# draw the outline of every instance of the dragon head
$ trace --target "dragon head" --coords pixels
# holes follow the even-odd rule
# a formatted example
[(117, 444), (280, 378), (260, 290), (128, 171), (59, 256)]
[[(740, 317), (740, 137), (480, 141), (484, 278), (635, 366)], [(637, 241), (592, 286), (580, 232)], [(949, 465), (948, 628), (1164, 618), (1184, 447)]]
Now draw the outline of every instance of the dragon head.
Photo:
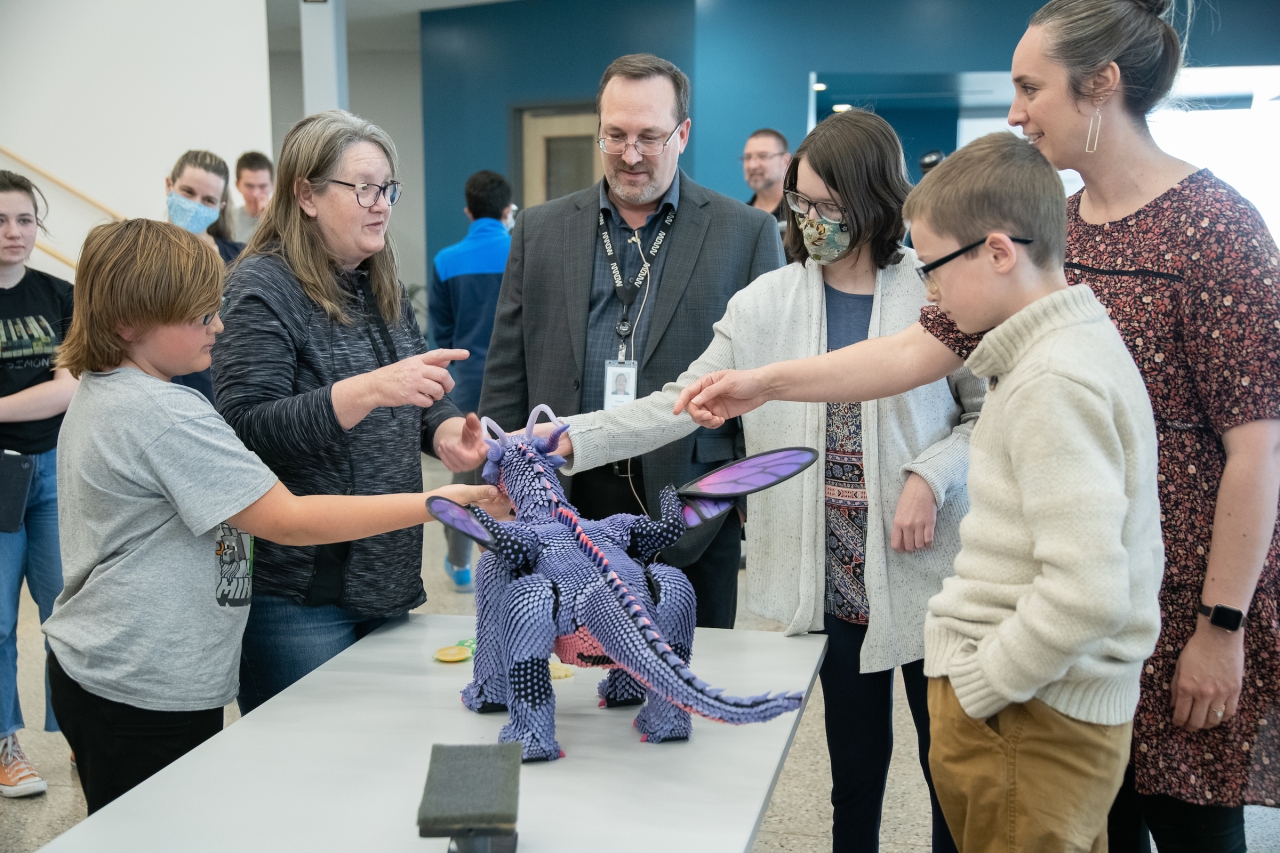
[[(508, 435), (489, 418), (481, 419), (489, 447), (482, 475), (487, 482), (503, 490), (515, 506), (518, 518), (552, 516), (557, 505), (567, 505), (566, 497), (555, 471), (565, 464), (565, 459), (553, 453), (559, 443), (560, 437), (570, 426), (561, 423), (547, 405), (539, 405), (531, 412), (524, 433)], [(534, 428), (539, 416), (544, 413), (559, 427), (547, 437), (534, 436)]]

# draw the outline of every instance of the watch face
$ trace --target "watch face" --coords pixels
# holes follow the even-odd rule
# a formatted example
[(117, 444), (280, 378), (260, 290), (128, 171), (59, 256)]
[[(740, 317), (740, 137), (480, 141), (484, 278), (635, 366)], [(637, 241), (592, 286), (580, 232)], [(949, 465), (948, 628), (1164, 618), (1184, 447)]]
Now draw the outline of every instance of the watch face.
[(1235, 631), (1239, 629), (1243, 620), (1243, 614), (1241, 610), (1224, 605), (1215, 605), (1209, 620), (1211, 625), (1230, 631)]

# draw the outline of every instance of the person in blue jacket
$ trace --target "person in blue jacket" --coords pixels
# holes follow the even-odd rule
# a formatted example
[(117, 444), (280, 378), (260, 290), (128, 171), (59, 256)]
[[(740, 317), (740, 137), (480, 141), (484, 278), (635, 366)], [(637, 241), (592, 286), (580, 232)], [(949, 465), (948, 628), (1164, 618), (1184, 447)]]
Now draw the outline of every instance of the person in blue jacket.
[[(451, 364), (449, 369), (456, 384), (449, 396), (464, 413), (477, 410), (500, 287), (510, 247), (510, 225), (513, 212), (511, 184), (500, 174), (485, 169), (472, 175), (465, 184), (466, 214), (471, 222), (466, 238), (436, 253), (431, 269), (428, 297), (428, 332), (432, 347), (468, 349), (471, 357)], [(471, 540), (447, 528), (444, 532), (448, 548), (444, 567), (461, 593), (471, 591)], [(479, 470), (454, 474), (453, 483), (476, 485), (480, 483)]]

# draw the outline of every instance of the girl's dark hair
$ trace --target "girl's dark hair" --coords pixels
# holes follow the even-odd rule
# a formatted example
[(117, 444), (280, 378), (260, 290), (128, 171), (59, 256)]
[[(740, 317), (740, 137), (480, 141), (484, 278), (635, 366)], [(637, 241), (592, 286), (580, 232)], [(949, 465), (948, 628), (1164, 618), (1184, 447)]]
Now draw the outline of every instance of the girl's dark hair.
[[(1092, 76), (1114, 61), (1120, 70), (1121, 88), (1127, 113), (1142, 121), (1170, 92), (1182, 63), (1185, 40), (1181, 41), (1172, 24), (1178, 0), (1051, 0), (1031, 17), (1030, 26), (1044, 26), (1048, 37), (1048, 58), (1064, 67), (1072, 94), (1082, 100), (1097, 97), (1092, 85)], [(1187, 0), (1184, 35), (1189, 33), (1194, 14), (1194, 0)]]
[(175, 184), (188, 167), (202, 170), (222, 179), (224, 184), (221, 196), (221, 207), (218, 219), (205, 230), (210, 236), (226, 241), (232, 241), (228, 215), (230, 174), (226, 161), (212, 152), (200, 150), (188, 150), (179, 159), (171, 171), (170, 178)]
[(40, 202), (44, 202), (44, 208), (46, 215), (48, 211), (48, 204), (43, 194), (32, 181), (20, 174), (5, 170), (0, 170), (0, 193), (9, 192), (21, 192), (26, 194), (31, 200), (36, 217), (36, 222), (39, 229), (47, 234), (43, 218), (40, 213)]
[[(902, 259), (900, 245), (905, 233), (901, 207), (910, 189), (903, 150), (895, 131), (884, 119), (866, 110), (854, 109), (832, 115), (817, 125), (800, 144), (783, 180), (785, 191), (795, 191), (800, 160), (804, 160), (838, 197), (841, 205), (847, 212), (851, 246), (869, 245), (876, 268), (881, 269)], [(808, 257), (800, 229), (792, 211), (784, 239), (784, 246), (790, 262), (803, 261)]]

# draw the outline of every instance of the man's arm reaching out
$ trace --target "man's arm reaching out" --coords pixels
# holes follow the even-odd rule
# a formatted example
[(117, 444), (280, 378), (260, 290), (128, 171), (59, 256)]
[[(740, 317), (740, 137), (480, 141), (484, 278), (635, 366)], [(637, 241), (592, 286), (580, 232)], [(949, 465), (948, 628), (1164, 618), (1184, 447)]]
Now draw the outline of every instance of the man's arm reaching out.
[(693, 420), (703, 427), (717, 427), (772, 400), (803, 402), (858, 402), (889, 397), (944, 378), (964, 364), (961, 357), (917, 322), (895, 335), (867, 340), (823, 355), (777, 363), (750, 370), (717, 371), (701, 377), (683, 390), (672, 411), (677, 414), (687, 409)]

